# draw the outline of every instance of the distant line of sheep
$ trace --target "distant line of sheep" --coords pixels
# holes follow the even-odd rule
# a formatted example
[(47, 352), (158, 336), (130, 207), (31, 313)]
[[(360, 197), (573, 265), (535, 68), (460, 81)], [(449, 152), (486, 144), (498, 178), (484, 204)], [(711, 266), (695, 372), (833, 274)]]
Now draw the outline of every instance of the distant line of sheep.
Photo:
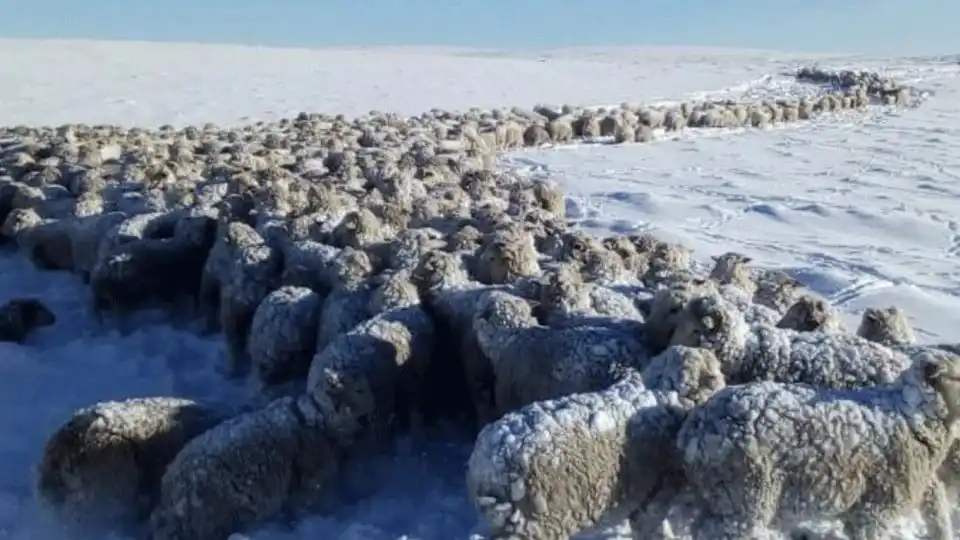
[[(111, 127), (13, 128), (0, 135), (2, 233), (40, 268), (73, 271), (90, 283), (92, 309), (105, 318), (145, 307), (189, 301), (212, 329), (223, 332), (231, 374), (254, 379), (260, 391), (244, 408), (228, 410), (179, 398), (152, 397), (97, 404), (78, 412), (49, 439), (38, 470), (37, 499), (72, 523), (145, 528), (150, 540), (219, 540), (295, 512), (322, 512), (345, 463), (387, 450), (398, 433), (422, 433), (451, 420), (477, 442), (468, 465), (466, 488), (494, 537), (554, 540), (628, 519), (637, 539), (663, 533), (669, 509), (683, 496), (694, 494), (700, 538), (747, 538), (766, 526), (790, 528), (797, 519), (838, 518), (879, 538), (891, 520), (923, 501), (927, 524), (949, 538), (941, 491), (960, 486), (960, 455), (950, 429), (960, 402), (953, 346), (918, 346), (904, 314), (895, 308), (867, 310), (856, 336), (847, 331), (833, 306), (781, 271), (755, 269), (743, 253), (719, 254), (708, 274), (695, 271), (690, 249), (649, 235), (596, 238), (568, 227), (559, 187), (495, 169), (491, 151), (525, 145), (526, 132), (505, 125), (524, 116), (557, 143), (572, 136), (544, 107), (529, 117), (516, 111), (453, 115), (438, 110), (411, 120), (377, 112), (356, 121), (318, 115), (224, 131), (212, 126), (146, 131)], [(23, 342), (32, 326), (56, 324), (49, 308), (24, 308), (26, 299), (8, 309), (15, 339)], [(510, 144), (481, 145), (483, 114), (500, 121), (493, 133)], [(860, 103), (863, 87), (846, 97), (827, 96), (831, 109)], [(664, 122), (648, 111), (637, 111), (638, 126)], [(846, 436), (862, 443), (854, 451), (843, 445)], [(727, 499), (696, 498), (720, 490)], [(866, 470), (872, 485), (855, 482)]]

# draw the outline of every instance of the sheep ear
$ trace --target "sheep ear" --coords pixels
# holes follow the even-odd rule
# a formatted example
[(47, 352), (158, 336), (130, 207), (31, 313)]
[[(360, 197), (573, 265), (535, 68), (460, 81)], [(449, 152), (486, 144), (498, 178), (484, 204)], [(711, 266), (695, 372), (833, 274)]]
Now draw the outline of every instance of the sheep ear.
[(710, 256), (711, 260), (715, 262), (718, 262), (720, 259), (720, 257), (718, 256)]
[(746, 264), (752, 262), (753, 260), (753, 258), (748, 256), (741, 256), (741, 261)]

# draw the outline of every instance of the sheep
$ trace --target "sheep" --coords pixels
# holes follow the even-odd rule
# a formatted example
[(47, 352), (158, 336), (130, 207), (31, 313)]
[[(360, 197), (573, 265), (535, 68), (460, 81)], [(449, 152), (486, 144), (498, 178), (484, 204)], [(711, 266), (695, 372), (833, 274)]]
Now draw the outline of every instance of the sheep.
[(318, 401), (309, 395), (282, 397), (261, 408), (235, 416), (201, 434), (186, 444), (167, 467), (159, 484), (159, 499), (149, 519), (150, 540), (223, 540), (233, 533), (243, 531), (288, 511), (307, 510), (322, 503), (326, 491), (337, 477), (356, 429), (336, 403)]
[(207, 329), (212, 331), (219, 322), (219, 312), (221, 287), (226, 281), (228, 272), (236, 256), (234, 251), (263, 244), (265, 240), (252, 226), (240, 221), (219, 221), (217, 229), (217, 237), (206, 259), (202, 274), (198, 300), (202, 312), (206, 315)]
[[(257, 308), (268, 294), (278, 287), (283, 267), (282, 253), (272, 248), (259, 235), (246, 245), (236, 243), (233, 247), (233, 260), (228, 262), (226, 268), (221, 268), (219, 300), (219, 320), (227, 345), (228, 359), (227, 374), (236, 377), (245, 376), (250, 366), (250, 359), (247, 353), (247, 342), (249, 338), (250, 327)], [(255, 243), (255, 239), (260, 237), (260, 242)]]
[(0, 306), (0, 341), (22, 343), (32, 333), (40, 328), (51, 326), (57, 322), (56, 314), (40, 300), (36, 298), (16, 298), (9, 301)]
[(345, 333), (374, 314), (369, 312), (369, 304), (372, 293), (380, 282), (373, 272), (373, 264), (366, 252), (345, 247), (332, 262), (330, 271), (332, 275), (330, 279), (334, 287), (323, 303), (317, 337), (316, 352), (322, 352), (328, 344), (338, 336)]
[(960, 413), (960, 357), (941, 358), (919, 355), (896, 381), (877, 387), (841, 390), (767, 381), (730, 386), (718, 392), (688, 415), (675, 440), (685, 478), (692, 484), (705, 511), (695, 527), (697, 539), (754, 539), (772, 526), (789, 526), (806, 519), (839, 518), (851, 540), (875, 540), (888, 538), (893, 520), (920, 505), (936, 539), (952, 539), (943, 484), (934, 477), (955, 437), (953, 427)]
[(548, 326), (554, 326), (568, 324), (581, 324), (584, 318), (590, 319), (607, 317), (643, 323), (644, 317), (638, 306), (632, 299), (609, 288), (594, 284), (584, 283), (574, 263), (560, 263), (559, 267), (545, 276), (544, 282), (539, 286), (538, 305), (535, 310), (538, 319)]
[(89, 276), (97, 262), (99, 246), (110, 231), (117, 227), (128, 218), (127, 214), (120, 212), (109, 212), (102, 214), (79, 218), (74, 222), (71, 233), (71, 251), (73, 255), (73, 270), (81, 275), (84, 280), (89, 280)]
[(172, 238), (147, 238), (113, 244), (96, 263), (90, 274), (90, 285), (93, 293), (94, 309), (99, 314), (108, 310), (127, 311), (152, 300), (166, 301), (184, 296), (193, 298), (199, 292), (201, 275), (205, 260), (214, 241), (215, 227), (212, 219), (205, 216), (183, 217), (177, 224)]
[(408, 274), (399, 274), (384, 284), (372, 295), (370, 312), (378, 314), (336, 338), (312, 359), (307, 381), (307, 392), (324, 395), (335, 401), (348, 400), (355, 415), (354, 420), (363, 427), (367, 436), (364, 441), (372, 445), (379, 444), (391, 430), (394, 418), (403, 419), (405, 424), (419, 429), (419, 416), (422, 410), (421, 397), (427, 370), (430, 364), (435, 330), (432, 320), (421, 307), (418, 292), (410, 282)]
[(503, 234), (494, 233), (494, 237), (487, 242), (481, 249), (476, 260), (476, 273), (479, 281), (488, 284), (501, 284), (513, 282), (523, 277), (534, 276), (539, 276), (541, 272), (536, 249), (532, 237), (524, 233), (516, 235), (511, 231), (502, 231)]
[(2, 235), (15, 238), (18, 247), (37, 268), (48, 270), (73, 270), (74, 266), (71, 240), (70, 235), (72, 226), (69, 220), (44, 219), (33, 209), (16, 208), (9, 213), (3, 224)]
[(708, 277), (722, 284), (731, 284), (741, 289), (752, 297), (756, 291), (757, 287), (749, 272), (747, 265), (753, 259), (741, 253), (733, 252), (728, 252), (718, 256), (712, 257), (715, 264)]
[(752, 299), (754, 303), (771, 309), (780, 314), (784, 314), (793, 304), (797, 302), (802, 293), (802, 283), (780, 270), (763, 270), (755, 277), (756, 289)]
[(728, 383), (735, 384), (752, 381), (772, 380), (786, 383), (799, 382), (833, 388), (851, 388), (888, 383), (896, 379), (909, 363), (907, 356), (857, 336), (845, 333), (799, 332), (768, 325), (749, 326), (738, 309), (718, 295), (706, 295), (690, 301), (683, 310), (672, 336), (671, 344), (708, 348), (716, 353), (723, 367)]
[(838, 312), (825, 299), (809, 295), (803, 295), (787, 310), (783, 317), (777, 324), (777, 328), (790, 329), (802, 332), (845, 332), (845, 326)]
[(68, 421), (58, 428), (46, 442), (36, 473), (36, 494), (38, 501), (70, 524), (118, 525), (131, 528), (147, 517), (157, 499), (160, 478), (168, 464), (188, 441), (216, 425), (226, 417), (226, 412), (190, 400), (168, 397), (147, 397), (99, 403), (76, 411)]
[(267, 295), (254, 312), (247, 343), (247, 352), (258, 379), (264, 387), (275, 386), (305, 378), (315, 351), (322, 302), (320, 296), (308, 288), (291, 286), (283, 286)]
[(866, 339), (889, 346), (896, 345), (911, 345), (916, 343), (916, 336), (906, 312), (895, 306), (884, 308), (867, 308), (862, 315), (861, 321), (856, 333)]
[(537, 400), (551, 399), (572, 393), (598, 390), (613, 383), (629, 371), (643, 369), (652, 356), (644, 341), (641, 333), (622, 328), (597, 326), (551, 328), (538, 325), (528, 301), (501, 291), (491, 291), (478, 302), (473, 323), (480, 349), (489, 360), (493, 370), (495, 383), (495, 404), (500, 413), (510, 411)]
[(484, 517), (495, 540), (511, 538), (535, 538), (545, 540), (564, 540), (578, 532), (607, 525), (629, 517), (635, 538), (648, 538), (663, 523), (668, 506), (651, 502), (665, 500), (683, 485), (672, 445), (688, 409), (701, 403), (725, 385), (716, 358), (707, 350), (673, 347), (652, 360), (646, 370), (597, 392), (575, 394), (533, 403), (506, 415), (485, 427), (478, 436), (467, 466), (468, 496)]

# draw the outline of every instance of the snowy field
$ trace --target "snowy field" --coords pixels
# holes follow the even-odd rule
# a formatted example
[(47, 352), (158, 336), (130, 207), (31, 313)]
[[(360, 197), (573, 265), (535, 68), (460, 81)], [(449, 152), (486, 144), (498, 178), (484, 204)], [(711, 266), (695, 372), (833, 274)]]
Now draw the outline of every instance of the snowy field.
[[(853, 323), (865, 307), (897, 304), (911, 313), (923, 341), (956, 340), (960, 316), (960, 82), (957, 59), (820, 57), (747, 51), (633, 48), (563, 50), (522, 55), (452, 49), (349, 49), (314, 51), (213, 46), (0, 40), (0, 122), (7, 124), (113, 123), (150, 126), (210, 122), (225, 125), (319, 111), (352, 115), (374, 110), (414, 113), (433, 108), (554, 103), (608, 104), (727, 96), (757, 98), (799, 91), (799, 85), (777, 74), (802, 62), (821, 61), (827, 66), (879, 69), (932, 94), (917, 110), (875, 108), (769, 130), (693, 133), (645, 145), (586, 145), (516, 152), (503, 158), (505, 164), (559, 181), (568, 191), (568, 213), (593, 232), (652, 230), (690, 245), (700, 258), (730, 250), (746, 252), (763, 265), (781, 266), (841, 307)], [(34, 509), (31, 471), (45, 438), (76, 408), (101, 400), (148, 395), (179, 395), (228, 401), (244, 390), (225, 383), (216, 367), (222, 364), (222, 339), (201, 337), (146, 313), (132, 331), (98, 326), (87, 317), (87, 290), (71, 275), (37, 271), (16, 253), (0, 254), (0, 303), (14, 296), (39, 295), (58, 313), (58, 324), (40, 331), (27, 345), (0, 344), (0, 539), (61, 540)], [(261, 530), (253, 539), (446, 540), (467, 538), (478, 522), (461, 486), (468, 446), (409, 446), (398, 448), (395, 459), (368, 465), (357, 474), (358, 493), (376, 493), (345, 502), (336, 514)], [(911, 523), (904, 523), (901, 538), (917, 538)]]

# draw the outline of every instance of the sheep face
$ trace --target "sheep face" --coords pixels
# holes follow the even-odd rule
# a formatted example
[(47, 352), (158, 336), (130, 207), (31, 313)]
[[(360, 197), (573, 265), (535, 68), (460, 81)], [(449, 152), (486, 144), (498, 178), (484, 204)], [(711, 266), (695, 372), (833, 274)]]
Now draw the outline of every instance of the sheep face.
[(830, 314), (829, 306), (825, 300), (808, 295), (804, 295), (799, 298), (787, 311), (777, 325), (778, 328), (790, 329), (802, 332), (811, 332), (821, 330), (828, 319)]
[(720, 363), (715, 354), (707, 349), (673, 345), (653, 358), (643, 373), (644, 384), (651, 388), (676, 391), (678, 395), (692, 406), (699, 405), (725, 386), (725, 382)]
[(474, 317), (474, 325), (493, 326), (499, 328), (520, 328), (528, 326), (535, 321), (533, 314), (533, 309), (536, 303), (501, 291), (492, 291), (481, 296), (477, 302)]
[(381, 278), (379, 285), (373, 293), (369, 303), (369, 312), (375, 314), (394, 309), (415, 305), (420, 302), (418, 292), (411, 280), (411, 271), (398, 271)]
[(647, 339), (653, 349), (657, 351), (662, 351), (669, 345), (684, 308), (691, 299), (695, 291), (701, 285), (705, 286), (706, 282), (702, 280), (694, 282), (681, 283), (658, 291), (653, 299), (647, 321), (646, 331)]
[(753, 299), (755, 303), (779, 310), (791, 305), (796, 301), (803, 286), (801, 282), (780, 271), (771, 271), (765, 273), (762, 279), (758, 280)]
[(488, 275), (486, 276), (491, 284), (502, 284), (512, 282), (522, 277), (536, 274), (539, 269), (535, 250), (524, 242), (518, 241), (498, 241), (491, 242), (483, 251), (481, 256)]
[(728, 252), (719, 256), (711, 257), (714, 262), (714, 266), (710, 273), (710, 277), (719, 281), (728, 281), (734, 279), (736, 275), (744, 271), (746, 265), (752, 261), (752, 258), (740, 253), (734, 252)]
[(572, 232), (565, 235), (562, 251), (561, 259), (566, 260), (572, 260), (581, 262), (585, 262), (589, 253), (593, 250), (603, 246), (598, 246), (594, 240), (581, 232)]
[(857, 331), (857, 335), (876, 342), (888, 345), (902, 345), (914, 343), (916, 339), (915, 335), (906, 312), (894, 306), (886, 308), (867, 308), (864, 312)]
[(706, 348), (717, 352), (722, 351), (744, 340), (746, 336), (740, 335), (745, 328), (742, 314), (718, 296), (711, 295), (696, 298), (690, 301), (682, 311), (670, 342), (671, 345), (681, 345)]
[(350, 286), (359, 283), (373, 273), (373, 264), (368, 254), (363, 251), (351, 248), (345, 248), (338, 254), (334, 260), (331, 268), (333, 281), (342, 286)]
[(461, 255), (435, 250), (429, 252), (422, 256), (417, 266), (413, 271), (411, 277), (412, 281), (421, 291), (470, 282), (470, 277)]
[(324, 367), (318, 382), (312, 389), (316, 401), (329, 403), (331, 408), (330, 415), (356, 426), (358, 430), (365, 431), (376, 423), (377, 403), (376, 397), (367, 377), (362, 375), (337, 371)]

